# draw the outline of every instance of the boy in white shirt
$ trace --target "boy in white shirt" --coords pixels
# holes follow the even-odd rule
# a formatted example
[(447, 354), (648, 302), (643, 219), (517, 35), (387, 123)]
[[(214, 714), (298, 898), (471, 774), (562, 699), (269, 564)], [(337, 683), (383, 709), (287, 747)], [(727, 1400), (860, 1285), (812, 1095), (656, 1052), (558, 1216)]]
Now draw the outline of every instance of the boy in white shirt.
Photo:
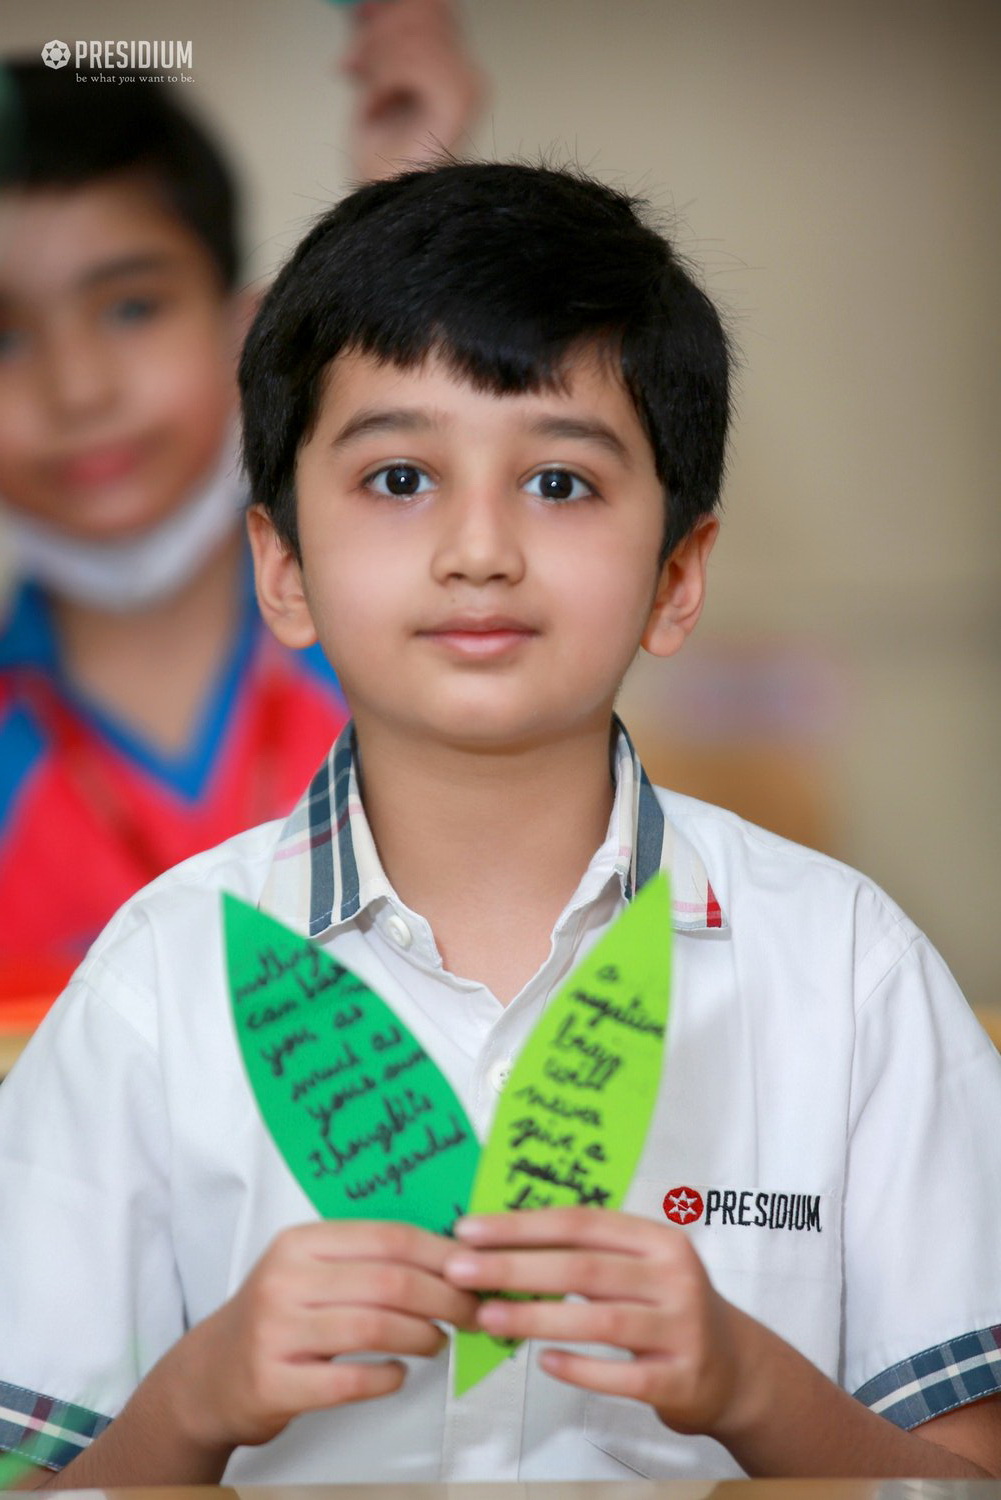
[[(0, 1094), (0, 1442), (31, 1457), (30, 1432), (46, 1429), (56, 1486), (297, 1480), (563, 1479), (690, 1475), (984, 1475), (1001, 1473), (1001, 1298), (996, 1245), (1000, 1063), (934, 951), (889, 900), (855, 873), (702, 804), (650, 788), (612, 705), (637, 646), (667, 657), (682, 647), (702, 609), (729, 414), (728, 349), (715, 309), (626, 197), (568, 173), (493, 164), (449, 166), (361, 189), (318, 223), (278, 278), (250, 334), (241, 365), (252, 538), (261, 610), (285, 646), (323, 644), (354, 716), (288, 822), (259, 828), (168, 873), (120, 912)], [(306, 932), (389, 1000), (449, 1078), (479, 1133), (485, 1132), (508, 1065), (549, 996), (639, 887), (661, 866), (671, 869), (676, 953), (671, 1050), (649, 1139), (624, 1211), (547, 1209), (458, 1222), (456, 1241), (393, 1222), (319, 1222), (267, 1136), (243, 1074), (229, 1013), (217, 892), (230, 890)], [(446, 1323), (526, 1339), (515, 1357), (460, 1399), (449, 1393)], [(57, 1276), (35, 1246), (74, 1246)]]

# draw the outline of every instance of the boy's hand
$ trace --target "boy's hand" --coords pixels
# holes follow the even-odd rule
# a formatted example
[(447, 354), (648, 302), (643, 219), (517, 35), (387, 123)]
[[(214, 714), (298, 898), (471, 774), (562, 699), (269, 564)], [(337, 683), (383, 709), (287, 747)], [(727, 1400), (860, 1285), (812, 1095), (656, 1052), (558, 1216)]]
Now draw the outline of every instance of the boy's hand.
[(456, 149), (474, 124), (486, 94), (485, 78), (467, 50), (452, 0), (363, 0), (352, 8), (353, 39), (340, 67), (357, 84), (357, 95), (351, 131), (353, 169), (360, 180), (376, 181)]
[(372, 1363), (337, 1361), (336, 1356), (368, 1351), (391, 1355), (435, 1355), (448, 1339), (433, 1320), (471, 1328), (477, 1299), (444, 1281), (441, 1270), (455, 1242), (407, 1224), (386, 1222), (322, 1222), (292, 1228), (279, 1235), (232, 1299), (192, 1330), (171, 1353), (171, 1403), (189, 1440), (209, 1451), (267, 1442), (303, 1412), (386, 1395), (401, 1386), (406, 1368), (396, 1359)]
[(455, 1226), (462, 1248), (453, 1247), (445, 1262), (445, 1273), (455, 1285), (479, 1290), (579, 1296), (587, 1301), (484, 1301), (476, 1314), (476, 1325), (499, 1337), (610, 1345), (634, 1355), (629, 1362), (552, 1349), (542, 1351), (541, 1364), (554, 1377), (589, 1390), (635, 1399), (651, 1405), (666, 1424), (679, 1431), (721, 1436), (734, 1420), (742, 1383), (745, 1316), (715, 1292), (694, 1248), (683, 1231), (626, 1214), (587, 1208), (547, 1209), (466, 1219)]
[(632, 1360), (600, 1359), (562, 1350), (544, 1350), (540, 1361), (553, 1376), (579, 1387), (648, 1403), (671, 1429), (710, 1436), (724, 1444), (750, 1476), (990, 1477), (1001, 1474), (1001, 1395), (986, 1399), (936, 1418), (914, 1432), (903, 1431), (838, 1387), (791, 1345), (716, 1293), (684, 1231), (618, 1212), (576, 1208), (536, 1210), (466, 1219), (455, 1226), (461, 1245), (446, 1252), (445, 1275), (458, 1286), (488, 1292), (580, 1295), (585, 1301), (484, 1301), (476, 1316), (477, 1325), (500, 1337), (603, 1343), (633, 1354)]

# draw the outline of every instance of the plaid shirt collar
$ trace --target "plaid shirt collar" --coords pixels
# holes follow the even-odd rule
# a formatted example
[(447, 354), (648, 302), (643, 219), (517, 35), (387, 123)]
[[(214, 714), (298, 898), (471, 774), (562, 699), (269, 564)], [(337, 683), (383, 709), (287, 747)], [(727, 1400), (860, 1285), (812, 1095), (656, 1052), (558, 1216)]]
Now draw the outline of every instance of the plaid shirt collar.
[[(316, 938), (349, 921), (376, 900), (397, 900), (378, 856), (359, 794), (353, 725), (349, 721), (283, 827), (259, 904), (299, 930)], [(615, 867), (627, 901), (660, 867), (670, 872), (674, 929), (687, 932), (728, 927), (699, 854), (666, 818), (624, 726), (616, 719), (617, 734), (613, 753), (619, 838)]]

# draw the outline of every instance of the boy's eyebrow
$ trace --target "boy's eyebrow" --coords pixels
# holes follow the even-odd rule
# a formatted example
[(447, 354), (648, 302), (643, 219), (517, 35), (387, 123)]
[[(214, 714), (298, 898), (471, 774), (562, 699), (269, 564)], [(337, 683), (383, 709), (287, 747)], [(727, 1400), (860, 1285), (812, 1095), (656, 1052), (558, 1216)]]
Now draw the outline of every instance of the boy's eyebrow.
[[(127, 255), (100, 263), (84, 271), (73, 283), (76, 291), (88, 291), (110, 282), (138, 275), (168, 270), (177, 263), (177, 258), (167, 253), (150, 252)], [(0, 288), (0, 305), (5, 311), (16, 306), (18, 299), (8, 293), (6, 289)]]
[(530, 430), (535, 434), (546, 438), (590, 441), (604, 448), (625, 465), (631, 462), (628, 448), (619, 437), (613, 428), (597, 418), (578, 418), (559, 416), (542, 416), (529, 424)]
[(339, 448), (359, 437), (373, 433), (402, 431), (409, 432), (430, 430), (436, 425), (431, 416), (422, 411), (405, 408), (377, 408), (361, 410), (343, 426), (331, 441), (331, 448)]
[(87, 270), (80, 278), (78, 282), (79, 289), (90, 289), (105, 282), (133, 275), (168, 269), (175, 263), (176, 258), (168, 254), (159, 252), (130, 254), (103, 262)]
[[(528, 423), (528, 432), (544, 438), (590, 441), (603, 447), (627, 467), (631, 462), (629, 450), (612, 428), (597, 418), (573, 418), (553, 415), (540, 417)], [(344, 425), (331, 441), (331, 447), (337, 449), (361, 436), (382, 432), (410, 432), (431, 430), (437, 424), (429, 414), (408, 408), (380, 408), (360, 411)]]

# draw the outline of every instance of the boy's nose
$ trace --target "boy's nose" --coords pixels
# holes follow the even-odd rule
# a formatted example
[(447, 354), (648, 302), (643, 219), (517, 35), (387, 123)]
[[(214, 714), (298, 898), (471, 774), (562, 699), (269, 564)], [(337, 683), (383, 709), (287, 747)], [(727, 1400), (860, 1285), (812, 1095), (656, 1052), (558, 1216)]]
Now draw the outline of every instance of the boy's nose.
[(519, 528), (517, 498), (506, 493), (479, 489), (478, 493), (454, 494), (440, 512), (440, 530), (434, 557), (433, 572), (439, 583), (460, 578), (479, 585), (495, 580), (517, 582), (525, 572), (525, 556)]
[(65, 331), (50, 340), (42, 365), (43, 396), (51, 410), (63, 416), (77, 417), (100, 413), (113, 402), (115, 387), (113, 362), (99, 340), (77, 331)]

